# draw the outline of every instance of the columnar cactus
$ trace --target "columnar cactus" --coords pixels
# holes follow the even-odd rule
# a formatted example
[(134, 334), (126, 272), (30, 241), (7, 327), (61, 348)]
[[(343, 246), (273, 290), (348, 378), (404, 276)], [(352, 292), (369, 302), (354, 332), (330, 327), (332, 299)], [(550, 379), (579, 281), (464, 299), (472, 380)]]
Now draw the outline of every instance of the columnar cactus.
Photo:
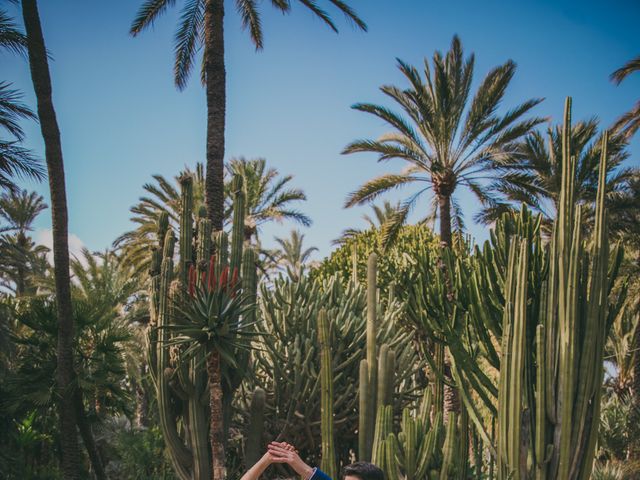
[[(374, 436), (376, 421), (376, 412), (379, 408), (392, 404), (395, 385), (395, 367), (396, 353), (386, 344), (382, 344), (378, 355), (377, 342), (378, 333), (377, 318), (377, 255), (373, 252), (369, 257), (367, 265), (367, 311), (366, 334), (366, 359), (361, 360), (360, 366), (359, 403), (358, 457), (362, 462), (371, 460), (374, 447)], [(393, 299), (388, 303), (393, 306)]]
[(256, 387), (252, 396), (249, 412), (249, 424), (246, 434), (245, 453), (244, 457), (245, 463), (245, 468), (249, 468), (255, 464), (259, 459), (263, 452), (262, 440), (264, 432), (265, 408), (266, 393), (261, 387)]
[[(610, 266), (605, 196), (607, 160), (607, 133), (603, 135), (596, 206), (595, 228), (588, 243), (583, 238), (581, 205), (575, 205), (575, 158), (570, 156), (571, 98), (566, 101), (563, 136), (562, 183), (558, 213), (547, 257), (547, 274), (542, 283), (537, 312), (529, 309), (530, 265), (527, 258), (529, 246), (525, 240), (512, 246), (506, 287), (507, 298), (503, 324), (503, 357), (501, 362), (498, 421), (499, 427), (498, 458), (501, 478), (525, 479), (529, 474), (528, 455), (532, 458), (536, 479), (586, 479), (590, 477), (595, 451), (602, 386), (604, 345), (615, 308), (608, 313), (609, 294), (619, 264), (621, 252), (614, 256), (614, 263)], [(526, 335), (526, 323), (535, 324), (535, 336), (529, 341)], [(527, 360), (535, 358), (535, 375), (528, 375)]]
[[(180, 177), (181, 192), (181, 213), (179, 221), (179, 249), (176, 269), (174, 263), (175, 235), (169, 226), (167, 213), (161, 214), (158, 225), (158, 247), (152, 254), (150, 303), (151, 325), (148, 336), (149, 350), (149, 362), (157, 393), (160, 422), (170, 458), (179, 478), (185, 480), (211, 479), (212, 475), (212, 463), (217, 466), (216, 478), (220, 478), (224, 469), (224, 458), (220, 452), (212, 457), (209, 446), (220, 439), (220, 424), (210, 428), (206, 398), (211, 388), (204, 368), (206, 349), (191, 348), (189, 342), (205, 342), (207, 339), (195, 340), (198, 331), (189, 331), (184, 306), (196, 290), (209, 288), (234, 289), (238, 283), (229, 272), (226, 233), (216, 232), (214, 245), (211, 225), (203, 208), (198, 214), (195, 236), (194, 231), (192, 178), (188, 174)], [(255, 282), (255, 274), (249, 267), (255, 259), (251, 248), (245, 251), (242, 283), (246, 290), (238, 290), (243, 298), (251, 294), (251, 282)], [(233, 231), (244, 229), (241, 183), (236, 181), (235, 209)], [(234, 233), (231, 249), (231, 260), (237, 272), (243, 259), (242, 236)], [(251, 309), (245, 309), (242, 323), (250, 323), (253, 314)], [(215, 441), (210, 442), (208, 436), (218, 431)], [(231, 333), (239, 330), (236, 325), (231, 327)], [(223, 369), (228, 362), (222, 358)], [(228, 295), (236, 295), (230, 290)]]
[(318, 314), (317, 318), (318, 324), (318, 340), (320, 348), (320, 371), (321, 417), (322, 470), (328, 474), (331, 478), (336, 478), (336, 467), (334, 441), (334, 414), (333, 373), (330, 326), (326, 310), (321, 309)]

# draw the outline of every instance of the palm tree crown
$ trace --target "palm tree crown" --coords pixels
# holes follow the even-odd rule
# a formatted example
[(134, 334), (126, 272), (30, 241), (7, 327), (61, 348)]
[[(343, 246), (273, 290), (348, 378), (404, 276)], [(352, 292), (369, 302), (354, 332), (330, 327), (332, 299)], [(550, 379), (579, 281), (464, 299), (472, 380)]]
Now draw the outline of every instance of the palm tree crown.
[(462, 45), (458, 37), (454, 36), (449, 52), (444, 56), (439, 52), (434, 53), (432, 67), (424, 60), (424, 79), (416, 68), (398, 59), (398, 67), (410, 85), (405, 90), (391, 85), (381, 86), (381, 91), (402, 109), (401, 115), (386, 107), (368, 103), (358, 103), (352, 108), (374, 115), (392, 127), (392, 131), (375, 140), (357, 140), (346, 147), (343, 153), (370, 152), (379, 154), (379, 161), (402, 159), (408, 164), (400, 173), (383, 175), (369, 181), (348, 196), (346, 207), (370, 202), (383, 193), (410, 184), (419, 184), (419, 190), (402, 203), (392, 222), (385, 224), (385, 236), (388, 240), (393, 237), (423, 193), (432, 190), (435, 199), (427, 215), (433, 217), (439, 212), (441, 240), (444, 244), (451, 245), (451, 213), (455, 224), (463, 219), (453, 195), (458, 186), (466, 186), (485, 204), (491, 197), (484, 184), (493, 164), (512, 154), (515, 142), (543, 120), (539, 118), (521, 119), (542, 99), (530, 99), (501, 115), (497, 113), (516, 68), (515, 62), (509, 61), (491, 70), (480, 84), (474, 96), (470, 97), (474, 66), (474, 55), (464, 58)]
[(2, 261), (0, 268), (0, 285), (20, 296), (27, 294), (35, 293), (36, 281), (37, 277), (43, 276), (48, 267), (46, 256), (48, 248), (42, 245), (36, 245), (28, 233), (32, 230), (32, 225), (38, 215), (47, 207), (42, 197), (34, 192), (20, 191), (21, 192), (10, 191), (0, 196), (0, 233), (0, 257)]
[[(21, 103), (21, 95), (18, 91), (11, 88), (11, 84), (0, 81), (0, 134), (3, 134), (0, 138), (0, 189), (17, 192), (17, 187), (14, 182), (14, 177), (24, 177), (39, 180), (43, 178), (44, 174), (42, 167), (38, 161), (29, 150), (19, 144), (24, 138), (24, 132), (19, 122), (25, 119), (35, 119), (33, 112), (25, 105)], [(18, 54), (24, 55), (26, 48), (26, 37), (18, 30), (16, 25), (5, 11), (0, 10), (0, 51), (5, 50)], [(3, 138), (6, 133), (9, 138)]]
[[(194, 57), (204, 44), (205, 30), (204, 18), (205, 14), (206, 0), (190, 0), (185, 1), (181, 11), (179, 23), (174, 39), (175, 60), (174, 65), (174, 77), (176, 85), (180, 90), (185, 88), (194, 63)], [(241, 18), (243, 28), (249, 30), (251, 39), (257, 50), (263, 49), (264, 43), (262, 25), (257, 0), (235, 0), (236, 9)], [(155, 20), (169, 8), (175, 5), (176, 0), (146, 0), (139, 10), (131, 26), (130, 33), (135, 36), (154, 24)], [(328, 12), (319, 6), (315, 0), (299, 0), (300, 3), (318, 17), (334, 31), (338, 33), (338, 28)], [(366, 31), (367, 27), (354, 10), (342, 0), (329, 0), (329, 2), (345, 15), (347, 19), (359, 28)], [(285, 14), (291, 13), (291, 0), (271, 0), (271, 5)], [(204, 81), (204, 70), (202, 76)]]
[[(259, 227), (270, 221), (292, 220), (306, 226), (311, 225), (311, 220), (304, 214), (290, 206), (291, 202), (306, 200), (306, 196), (302, 190), (288, 187), (294, 176), (289, 175), (281, 176), (275, 168), (267, 168), (265, 159), (247, 160), (243, 158), (230, 160), (226, 168), (225, 195), (225, 217), (228, 221), (231, 217), (232, 205), (231, 183), (235, 174), (242, 175), (245, 192), (245, 200), (246, 216), (245, 239), (258, 241)], [(115, 240), (114, 245), (122, 254), (125, 262), (133, 264), (138, 272), (143, 271), (148, 268), (151, 256), (151, 247), (156, 240), (157, 223), (160, 213), (164, 211), (168, 213), (171, 224), (176, 228), (179, 223), (181, 198), (179, 190), (172, 182), (161, 175), (153, 175), (154, 182), (143, 185), (146, 194), (130, 210), (133, 215), (131, 219), (138, 226), (133, 230), (126, 232)], [(189, 175), (193, 176), (194, 208), (195, 213), (204, 205), (204, 191), (205, 185), (204, 166), (198, 163), (194, 171), (187, 168), (176, 177), (176, 182), (181, 175)]]
[[(502, 161), (498, 167), (500, 173), (490, 187), (496, 194), (490, 203), (478, 214), (477, 219), (484, 223), (494, 222), (505, 210), (518, 209), (523, 202), (534, 211), (543, 215), (545, 230), (550, 231), (556, 215), (561, 187), (562, 167), (560, 160), (562, 153), (562, 125), (547, 128), (546, 135), (538, 131), (530, 133), (517, 147), (517, 154)], [(576, 160), (576, 201), (584, 205), (586, 214), (584, 221), (586, 227), (592, 224), (593, 211), (589, 207), (595, 203), (598, 183), (598, 168), (601, 154), (603, 134), (598, 131), (598, 119), (593, 118), (585, 121), (577, 122), (571, 129), (571, 154)], [(615, 217), (617, 211), (628, 208), (630, 199), (628, 193), (629, 182), (635, 173), (632, 169), (622, 167), (623, 162), (628, 158), (627, 143), (623, 135), (609, 135), (607, 146), (607, 199), (611, 214)], [(610, 227), (614, 233), (618, 229), (613, 222)]]
[[(390, 201), (385, 200), (382, 206), (372, 205), (373, 215), (365, 214), (362, 217), (367, 224), (367, 229), (380, 228), (392, 221), (400, 207), (399, 203), (394, 205)], [(337, 245), (342, 245), (351, 239), (356, 237), (361, 234), (364, 230), (356, 228), (347, 228), (341, 233), (340, 237), (332, 241), (332, 244)]]
[(302, 276), (309, 262), (311, 255), (319, 249), (312, 247), (304, 248), (304, 235), (297, 230), (292, 230), (289, 238), (282, 238), (276, 237), (275, 239), (281, 250), (279, 254), (278, 263), (287, 273), (290, 278), (295, 281), (299, 280)]
[[(306, 194), (300, 189), (288, 187), (293, 177), (292, 175), (279, 176), (278, 170), (274, 168), (267, 168), (265, 159), (261, 158), (248, 160), (243, 157), (231, 159), (227, 166), (228, 178), (227, 187), (230, 188), (230, 183), (235, 174), (242, 176), (245, 193), (246, 210), (245, 229), (245, 240), (250, 240), (253, 236), (257, 237), (261, 226), (266, 223), (272, 221), (281, 222), (285, 220), (291, 220), (308, 227), (312, 223), (309, 217), (297, 210), (290, 207), (291, 202), (306, 200)], [(226, 194), (227, 212), (231, 211), (232, 204), (231, 195)], [(229, 212), (225, 217), (229, 218)]]

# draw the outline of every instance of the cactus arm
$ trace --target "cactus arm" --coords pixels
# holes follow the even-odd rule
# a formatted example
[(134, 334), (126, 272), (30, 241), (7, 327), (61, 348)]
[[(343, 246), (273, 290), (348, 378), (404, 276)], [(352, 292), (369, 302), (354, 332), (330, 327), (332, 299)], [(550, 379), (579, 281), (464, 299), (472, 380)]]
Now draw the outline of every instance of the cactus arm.
[(536, 480), (546, 480), (546, 465), (547, 461), (546, 456), (547, 449), (546, 428), (547, 421), (546, 410), (546, 397), (545, 393), (546, 381), (545, 344), (545, 325), (539, 324), (536, 330), (536, 387), (535, 410), (535, 460)]
[(449, 412), (448, 416), (447, 431), (445, 442), (443, 448), (443, 461), (440, 473), (440, 480), (448, 480), (455, 475), (455, 468), (457, 445), (456, 433), (457, 425), (457, 415), (453, 412)]
[[(377, 255), (373, 253), (368, 257), (367, 270), (367, 317), (366, 340), (366, 357), (369, 370), (369, 385), (372, 390), (377, 387), (377, 365), (378, 367), (376, 342), (377, 336)], [(375, 398), (373, 395), (369, 404), (370, 411), (367, 415), (371, 422), (368, 431), (374, 431), (375, 414), (378, 408)], [(369, 456), (372, 456), (373, 439), (370, 435), (368, 448)]]
[(246, 440), (245, 466), (248, 468), (256, 463), (260, 459), (262, 450), (262, 439), (264, 430), (265, 408), (266, 393), (261, 387), (256, 387), (253, 393), (250, 409), (249, 422)]
[(232, 181), (233, 209), (232, 229), (231, 248), (231, 256), (229, 262), (230, 271), (240, 271), (243, 255), (242, 253), (244, 240), (245, 216), (245, 195), (243, 187), (243, 180), (241, 175), (235, 175)]
[(360, 363), (359, 378), (359, 416), (358, 439), (358, 459), (361, 461), (370, 461), (370, 451), (368, 447), (369, 439), (371, 433), (369, 429), (371, 422), (369, 417), (371, 410), (370, 401), (371, 403), (371, 395), (369, 381), (369, 372), (367, 360), (363, 359)]
[(336, 468), (334, 444), (333, 391), (333, 372), (331, 350), (331, 345), (330, 328), (326, 310), (321, 309), (318, 315), (318, 338), (320, 346), (321, 366), (320, 365), (321, 393), (321, 425), (322, 447), (322, 458), (321, 469), (325, 472), (332, 478), (336, 478)]

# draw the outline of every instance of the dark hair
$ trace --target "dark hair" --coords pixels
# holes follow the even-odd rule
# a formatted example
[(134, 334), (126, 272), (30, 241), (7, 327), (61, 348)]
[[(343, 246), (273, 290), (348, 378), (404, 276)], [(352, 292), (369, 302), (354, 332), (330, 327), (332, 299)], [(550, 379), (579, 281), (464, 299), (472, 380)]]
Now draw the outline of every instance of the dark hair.
[(356, 462), (344, 467), (342, 471), (342, 478), (349, 476), (355, 476), (362, 480), (384, 480), (384, 473), (380, 468), (369, 462)]

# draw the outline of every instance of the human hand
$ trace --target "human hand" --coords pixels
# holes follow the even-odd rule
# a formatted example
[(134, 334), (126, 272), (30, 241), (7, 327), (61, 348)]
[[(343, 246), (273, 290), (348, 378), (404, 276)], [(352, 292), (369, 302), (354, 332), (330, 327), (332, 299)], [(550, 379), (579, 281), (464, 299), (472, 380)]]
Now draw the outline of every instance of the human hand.
[(292, 467), (296, 472), (304, 478), (308, 479), (312, 476), (314, 469), (308, 465), (300, 458), (296, 449), (291, 445), (285, 442), (271, 442), (268, 447), (268, 453), (275, 463), (286, 463)]

